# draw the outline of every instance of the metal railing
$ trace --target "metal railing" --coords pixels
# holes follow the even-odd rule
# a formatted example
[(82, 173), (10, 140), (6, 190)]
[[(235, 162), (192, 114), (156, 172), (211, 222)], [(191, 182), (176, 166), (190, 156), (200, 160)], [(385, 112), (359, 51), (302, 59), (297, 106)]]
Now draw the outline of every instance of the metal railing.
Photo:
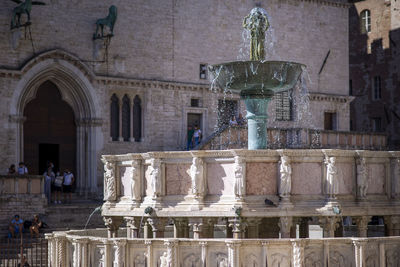
[(8, 238), (0, 240), (0, 267), (11, 267), (26, 266), (20, 263), (24, 261), (23, 258), (25, 258), (26, 263), (28, 263), (30, 267), (38, 267), (47, 266), (48, 256), (48, 243), (46, 239), (42, 238), (27, 238), (22, 236), (18, 238)]

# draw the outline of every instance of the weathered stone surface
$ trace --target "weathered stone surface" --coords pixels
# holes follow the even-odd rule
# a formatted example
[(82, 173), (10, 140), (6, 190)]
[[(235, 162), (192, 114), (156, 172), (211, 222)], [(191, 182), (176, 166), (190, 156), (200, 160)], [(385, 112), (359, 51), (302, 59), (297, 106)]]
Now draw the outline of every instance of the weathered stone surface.
[(166, 167), (166, 195), (185, 195), (190, 194), (191, 184), (191, 179), (187, 171), (190, 169), (190, 164), (166, 164), (165, 169)]
[(247, 195), (275, 195), (277, 192), (277, 163), (247, 163), (246, 170), (246, 191)]
[(219, 164), (215, 163), (207, 164), (207, 174), (208, 172), (207, 181), (209, 194), (214, 195), (233, 195), (234, 179), (234, 164), (225, 163)]
[(322, 164), (320, 163), (292, 163), (292, 170), (293, 168), (292, 177), (292, 194), (307, 194), (314, 195), (321, 194), (322, 170), (321, 172)]

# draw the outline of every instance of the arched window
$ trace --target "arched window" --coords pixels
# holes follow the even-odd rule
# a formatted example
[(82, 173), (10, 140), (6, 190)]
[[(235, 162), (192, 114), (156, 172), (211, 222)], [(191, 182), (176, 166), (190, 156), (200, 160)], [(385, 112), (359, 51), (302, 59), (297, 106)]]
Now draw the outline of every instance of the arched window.
[(363, 34), (371, 32), (371, 14), (370, 10), (363, 10), (360, 14), (360, 32)]
[(118, 98), (114, 93), (111, 98), (111, 106), (110, 111), (111, 109), (110, 115), (111, 113), (110, 120), (110, 125), (111, 129), (110, 130), (112, 141), (118, 141), (119, 133), (119, 100)]
[(129, 141), (130, 139), (130, 119), (131, 121), (130, 112), (130, 100), (128, 96), (126, 95), (125, 94), (122, 100), (122, 136), (124, 141)]
[(133, 114), (133, 136), (136, 142), (140, 142), (142, 129), (141, 130), (142, 124), (142, 120), (141, 115), (142, 117), (141, 110), (141, 100), (139, 96), (137, 94), (134, 99)]

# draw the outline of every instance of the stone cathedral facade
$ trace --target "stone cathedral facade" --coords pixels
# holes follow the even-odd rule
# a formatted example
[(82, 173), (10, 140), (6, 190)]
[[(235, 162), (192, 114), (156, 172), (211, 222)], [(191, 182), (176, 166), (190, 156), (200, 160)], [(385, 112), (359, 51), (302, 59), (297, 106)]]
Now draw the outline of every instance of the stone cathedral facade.
[[(349, 68), (348, 59), (348, 4), (343, 1), (314, 0), (230, 1), (155, 0), (143, 2), (122, 0), (111, 1), (44, 0), (45, 5), (33, 6), (31, 12), (31, 24), (9, 30), (12, 11), (16, 4), (6, 0), (0, 7), (0, 92), (0, 170), (6, 170), (9, 165), (24, 161), (32, 174), (43, 174), (47, 162), (52, 161), (59, 170), (72, 169), (77, 178), (77, 191), (89, 195), (101, 194), (103, 167), (100, 155), (186, 149), (186, 134), (188, 125), (198, 124), (205, 137), (213, 133), (218, 118), (216, 109), (224, 98), (236, 103), (236, 113), (245, 112), (239, 96), (211, 91), (206, 69), (209, 64), (248, 58), (247, 44), (243, 37), (242, 19), (256, 4), (266, 9), (270, 17), (271, 27), (267, 35), (266, 56), (268, 60), (286, 60), (307, 64), (307, 89), (310, 94), (307, 115), (300, 114), (300, 103), (291, 103), (291, 116), (283, 120), (277, 120), (275, 115), (276, 107), (271, 105), (270, 125), (277, 127), (303, 127), (324, 128), (324, 113), (334, 114), (332, 129), (346, 131), (350, 128), (349, 107), (352, 98), (348, 93)], [(97, 19), (106, 17), (111, 3), (117, 7), (118, 13), (112, 37), (93, 40)], [(27, 15), (21, 15), (22, 25)]]

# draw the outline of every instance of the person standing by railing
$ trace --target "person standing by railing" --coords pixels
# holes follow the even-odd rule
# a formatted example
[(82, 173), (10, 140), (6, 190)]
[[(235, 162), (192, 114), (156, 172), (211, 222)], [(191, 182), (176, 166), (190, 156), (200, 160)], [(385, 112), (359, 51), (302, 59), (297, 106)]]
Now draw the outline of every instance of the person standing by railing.
[(73, 184), (75, 179), (73, 174), (72, 174), (70, 170), (66, 169), (64, 173), (63, 191), (64, 195), (64, 203), (67, 203), (67, 194), (69, 198), (69, 203), (71, 203), (72, 193), (72, 186)]
[(25, 162), (20, 162), (19, 165), (18, 170), (18, 174), (22, 175), (27, 174), (28, 174), (28, 170), (24, 163)]
[(47, 172), (44, 173), (45, 181), (45, 189), (44, 187), (45, 194), (47, 198), (48, 203), (50, 203), (51, 199), (51, 186), (52, 182), (55, 178), (55, 176), (54, 172), (53, 172), (51, 167), (48, 167), (48, 168)]

